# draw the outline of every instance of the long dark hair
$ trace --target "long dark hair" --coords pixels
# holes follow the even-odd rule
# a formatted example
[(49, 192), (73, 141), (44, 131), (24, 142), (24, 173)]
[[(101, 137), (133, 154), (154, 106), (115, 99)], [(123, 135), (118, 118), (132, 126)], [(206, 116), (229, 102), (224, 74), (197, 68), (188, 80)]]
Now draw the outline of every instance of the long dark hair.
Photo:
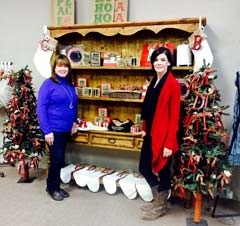
[(66, 79), (69, 84), (73, 84), (72, 71), (71, 64), (68, 58), (66, 58), (68, 57), (62, 54), (58, 54), (60, 55), (56, 55), (55, 59), (52, 66), (52, 71), (51, 78), (54, 82), (59, 83), (59, 82), (56, 75), (55, 71), (55, 67), (58, 66), (65, 66), (69, 68), (69, 71), (66, 77)]
[(173, 57), (171, 52), (168, 48), (164, 47), (160, 47), (156, 49), (152, 52), (152, 54), (150, 60), (151, 61), (152, 69), (154, 69), (154, 66), (153, 65), (157, 57), (161, 54), (165, 54), (170, 64), (168, 67), (168, 71), (170, 71), (172, 68), (174, 64), (174, 62)]

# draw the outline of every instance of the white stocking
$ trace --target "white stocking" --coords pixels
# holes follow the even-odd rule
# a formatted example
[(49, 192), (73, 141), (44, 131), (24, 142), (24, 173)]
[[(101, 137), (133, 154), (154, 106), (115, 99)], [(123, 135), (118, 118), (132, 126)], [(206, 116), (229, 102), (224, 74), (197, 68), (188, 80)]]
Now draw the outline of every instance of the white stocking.
[(122, 179), (119, 180), (119, 184), (125, 196), (129, 199), (135, 199), (137, 196), (137, 192), (135, 184), (135, 178), (133, 174), (130, 174), (128, 175)]
[(78, 170), (73, 173), (73, 177), (77, 185), (81, 187), (85, 187), (87, 184), (87, 179), (91, 173), (93, 173), (96, 167), (90, 166), (88, 166), (83, 168), (79, 170)]
[(45, 78), (47, 78), (51, 77), (51, 58), (57, 44), (57, 41), (54, 39), (45, 35), (44, 39), (39, 42), (37, 50), (34, 56), (34, 63), (36, 67), (36, 68), (40, 74), (41, 75)]
[(105, 189), (108, 194), (115, 194), (117, 190), (117, 181), (118, 181), (122, 178), (128, 175), (127, 174), (125, 171), (119, 171), (114, 173), (103, 177), (103, 184)]
[(202, 29), (197, 29), (189, 38), (189, 44), (194, 56), (194, 71), (198, 71), (203, 65), (205, 60), (205, 64), (209, 66), (211, 66), (213, 62), (213, 55), (209, 45), (207, 41), (206, 36), (203, 31)]
[(68, 165), (62, 168), (60, 172), (60, 177), (63, 183), (69, 183), (71, 179), (72, 172), (74, 171), (76, 166), (73, 164), (69, 164), (71, 165)]
[(93, 172), (94, 173), (89, 174), (87, 180), (87, 185), (90, 191), (95, 192), (99, 191), (100, 185), (100, 179), (104, 176), (113, 172), (113, 170), (108, 169), (104, 168)]
[(140, 176), (139, 176), (135, 178), (136, 188), (139, 195), (144, 201), (148, 202), (152, 201), (153, 197), (151, 189), (149, 185), (145, 179), (146, 178), (144, 178)]

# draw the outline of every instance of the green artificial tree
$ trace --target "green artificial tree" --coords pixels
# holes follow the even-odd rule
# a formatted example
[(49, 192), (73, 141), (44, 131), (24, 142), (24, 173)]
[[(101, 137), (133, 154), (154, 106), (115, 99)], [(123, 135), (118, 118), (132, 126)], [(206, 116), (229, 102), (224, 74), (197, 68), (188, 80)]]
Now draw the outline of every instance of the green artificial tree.
[(36, 99), (34, 91), (32, 85), (32, 77), (31, 72), (26, 65), (26, 67), (13, 74), (12, 82), (13, 88), (13, 94), (11, 99), (9, 103), (6, 108), (6, 111), (8, 118), (4, 123), (3, 128), (3, 147), (4, 153), (3, 155), (6, 162), (13, 166), (18, 165), (18, 172), (24, 176), (18, 182), (31, 182), (33, 178), (29, 178), (29, 169), (34, 167), (34, 169), (38, 168), (39, 160), (39, 156), (43, 156), (45, 153), (45, 142), (39, 126), (39, 124), (36, 112)]
[(181, 198), (184, 198), (186, 192), (191, 192), (194, 196), (195, 199), (199, 193), (202, 195), (208, 195), (213, 198), (223, 192), (230, 193), (230, 185), (231, 169), (228, 163), (228, 135), (226, 130), (223, 125), (222, 116), (226, 115), (225, 110), (229, 107), (220, 105), (220, 94), (214, 83), (217, 78), (216, 72), (210, 67), (204, 64), (200, 70), (185, 77), (188, 93), (187, 97), (183, 100), (183, 133), (180, 150), (176, 158), (177, 159), (174, 170), (174, 189), (179, 193)]

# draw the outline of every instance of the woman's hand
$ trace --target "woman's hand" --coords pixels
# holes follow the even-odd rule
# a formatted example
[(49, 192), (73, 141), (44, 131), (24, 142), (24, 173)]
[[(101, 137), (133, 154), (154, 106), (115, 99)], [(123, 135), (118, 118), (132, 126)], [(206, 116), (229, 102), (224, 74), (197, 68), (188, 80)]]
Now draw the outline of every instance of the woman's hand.
[(54, 134), (52, 133), (47, 134), (45, 136), (45, 140), (46, 142), (49, 146), (53, 145), (54, 139)]
[(137, 132), (133, 132), (134, 135), (142, 137), (142, 138), (145, 137), (146, 133), (146, 132), (142, 130), (143, 131)]
[(74, 122), (71, 130), (71, 135), (75, 134), (76, 132), (77, 134), (78, 128), (78, 124)]
[(168, 157), (172, 155), (173, 153), (173, 151), (172, 150), (165, 147), (164, 146), (163, 153), (163, 157)]

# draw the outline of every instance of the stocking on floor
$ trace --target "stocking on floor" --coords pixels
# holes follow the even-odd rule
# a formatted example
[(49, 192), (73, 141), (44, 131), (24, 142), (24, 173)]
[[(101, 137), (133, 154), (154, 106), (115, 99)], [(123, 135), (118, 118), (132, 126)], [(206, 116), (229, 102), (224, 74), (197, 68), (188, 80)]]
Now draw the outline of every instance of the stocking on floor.
[(124, 170), (120, 171), (118, 171), (114, 173), (103, 177), (103, 184), (105, 189), (108, 194), (115, 194), (117, 190), (117, 182), (121, 179), (128, 175), (128, 172)]
[(87, 179), (90, 175), (90, 174), (94, 173), (94, 172), (96, 168), (96, 166), (92, 165), (88, 166), (87, 166), (81, 169), (76, 171), (73, 173), (73, 177), (77, 185), (81, 187), (85, 187), (87, 184)]
[(93, 173), (89, 174), (88, 175), (87, 180), (86, 178), (87, 182), (87, 185), (90, 191), (95, 192), (99, 191), (100, 185), (100, 180), (101, 180), (103, 176), (110, 174), (114, 171), (108, 168), (101, 168), (99, 169), (94, 171)]
[(153, 198), (151, 189), (146, 180), (142, 176), (138, 175), (136, 176), (135, 174), (135, 178), (136, 188), (139, 195), (144, 201), (148, 202), (152, 201)]
[(135, 179), (136, 179), (134, 175), (132, 174), (128, 174), (127, 176), (122, 179), (119, 180), (119, 184), (125, 196), (129, 199), (135, 199), (137, 196), (137, 192), (135, 184)]
[(60, 173), (60, 177), (63, 183), (67, 184), (68, 183), (71, 181), (72, 173), (75, 170), (76, 166), (77, 165), (71, 164), (69, 165), (68, 165), (62, 168)]

